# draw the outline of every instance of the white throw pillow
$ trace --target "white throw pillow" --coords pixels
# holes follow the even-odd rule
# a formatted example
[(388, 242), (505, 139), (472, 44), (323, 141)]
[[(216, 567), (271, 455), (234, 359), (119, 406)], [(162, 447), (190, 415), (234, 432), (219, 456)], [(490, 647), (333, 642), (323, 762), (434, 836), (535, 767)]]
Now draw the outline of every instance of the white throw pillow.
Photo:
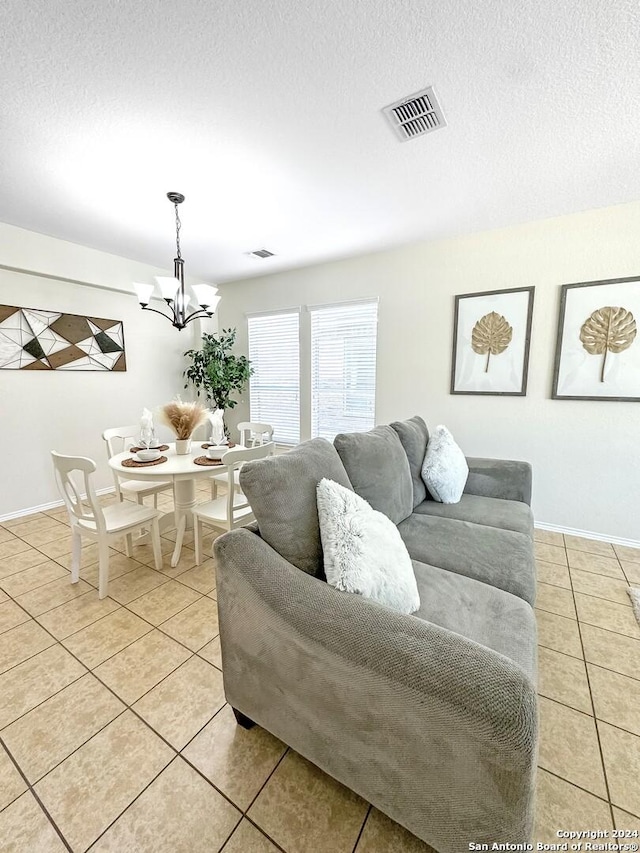
[(327, 582), (339, 590), (360, 594), (401, 613), (410, 614), (420, 609), (420, 599), (410, 556), (394, 523), (382, 513), (375, 510), (360, 495), (324, 477), (317, 486), (317, 503), (321, 538), (324, 554), (324, 565)]
[(463, 452), (457, 444), (449, 430), (444, 425), (438, 425), (430, 436), (421, 472), (422, 478), (433, 498), (437, 501), (446, 504), (454, 504), (460, 501), (469, 473), (469, 469)]

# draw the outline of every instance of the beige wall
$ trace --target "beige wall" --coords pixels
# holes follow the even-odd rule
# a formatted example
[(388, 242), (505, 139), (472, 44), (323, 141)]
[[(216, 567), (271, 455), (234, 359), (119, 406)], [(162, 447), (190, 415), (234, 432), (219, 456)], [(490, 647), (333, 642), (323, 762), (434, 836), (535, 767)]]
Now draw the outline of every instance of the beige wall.
[[(376, 418), (379, 424), (421, 413), (430, 426), (446, 423), (468, 455), (531, 460), (534, 467), (534, 511), (539, 524), (640, 542), (640, 403), (552, 401), (550, 395), (561, 284), (640, 275), (640, 204), (630, 204), (448, 240), (417, 244), (394, 250), (225, 285), (221, 288), (220, 325), (238, 328), (239, 349), (246, 352), (246, 313), (374, 296), (379, 296), (378, 364)], [(456, 396), (449, 395), (454, 294), (534, 285), (536, 289), (531, 346), (528, 394), (525, 398)], [(308, 437), (309, 423), (310, 367), (308, 359), (302, 358), (303, 437)], [(229, 418), (233, 423), (248, 418), (248, 393)], [(301, 312), (302, 346), (308, 345), (309, 315)]]
[[(166, 271), (0, 223), (0, 294), (0, 303), (123, 320), (128, 371), (122, 373), (0, 370), (0, 447), (3, 453), (0, 468), (0, 519), (58, 500), (49, 451), (89, 456), (99, 463), (95, 486), (102, 489), (112, 485), (101, 434), (105, 428), (138, 422), (144, 405), (152, 409), (182, 392), (183, 351), (193, 345), (195, 329), (188, 327), (180, 333), (157, 315), (140, 311), (130, 284), (135, 280), (151, 281), (154, 274), (168, 275)], [(53, 280), (36, 275), (9, 271), (9, 267), (88, 282), (96, 286)]]

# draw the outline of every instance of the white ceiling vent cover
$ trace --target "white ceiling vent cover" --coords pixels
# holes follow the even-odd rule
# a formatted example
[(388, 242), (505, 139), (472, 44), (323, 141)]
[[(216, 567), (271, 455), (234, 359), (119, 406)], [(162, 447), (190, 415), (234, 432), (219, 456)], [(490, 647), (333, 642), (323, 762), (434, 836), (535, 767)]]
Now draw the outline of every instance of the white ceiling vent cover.
[(447, 124), (432, 86), (421, 91), (385, 107), (383, 111), (398, 138), (403, 142), (431, 132), (443, 127)]

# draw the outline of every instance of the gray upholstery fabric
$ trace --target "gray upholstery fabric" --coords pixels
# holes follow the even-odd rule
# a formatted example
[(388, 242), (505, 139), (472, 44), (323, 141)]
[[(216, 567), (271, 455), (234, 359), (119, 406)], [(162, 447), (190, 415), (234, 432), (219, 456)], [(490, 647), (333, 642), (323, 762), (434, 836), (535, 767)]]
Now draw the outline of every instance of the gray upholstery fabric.
[(518, 597), (479, 581), (413, 560), (413, 567), (421, 599), (421, 608), (413, 615), (466, 637), (510, 659), (521, 666), (533, 683), (536, 679), (537, 645), (537, 630), (534, 612), (531, 606)]
[(535, 601), (535, 564), (531, 539), (528, 535), (458, 520), (414, 513), (397, 526), (412, 559), (470, 577), (511, 593), (533, 605)]
[(342, 434), (337, 435), (334, 440), (334, 445), (341, 458), (354, 491), (370, 503), (373, 508), (382, 512), (397, 524), (410, 515), (413, 508), (413, 485), (407, 456), (396, 432), (388, 425), (375, 427), (370, 432)]
[(325, 477), (351, 489), (349, 478), (335, 449), (328, 441), (318, 438), (301, 444), (286, 454), (246, 463), (240, 470), (240, 485), (252, 508), (263, 539), (295, 566), (310, 574), (324, 577), (322, 553), (316, 499), (316, 488), (319, 481)]
[(533, 536), (533, 515), (528, 505), (519, 501), (505, 500), (468, 494), (463, 494), (459, 504), (444, 504), (427, 499), (415, 508), (413, 513), (455, 519), (513, 531)]
[[(468, 851), (468, 841), (524, 843), (531, 841), (537, 726), (535, 682), (530, 678), (525, 641), (511, 651), (526, 665), (454, 631), (413, 616), (403, 616), (359, 596), (341, 592), (294, 568), (255, 534), (241, 528), (216, 539), (218, 599), (225, 693), (232, 705), (442, 853)], [(425, 608), (433, 586), (433, 610), (443, 609), (446, 595), (470, 613), (470, 631), (507, 652), (498, 622), (504, 618), (512, 628), (524, 612), (515, 601), (452, 576), (450, 582), (434, 569), (419, 572), (425, 584)], [(523, 616), (522, 634), (531, 622)]]
[(417, 415), (407, 420), (400, 422), (393, 422), (391, 426), (397, 434), (408, 458), (413, 488), (413, 505), (414, 509), (425, 500), (431, 499), (421, 475), (421, 469), (425, 457), (429, 436), (427, 425), (421, 417)]
[(467, 461), (470, 471), (465, 489), (465, 493), (508, 500), (520, 501), (530, 505), (532, 488), (532, 469), (529, 463), (520, 461), (467, 457)]

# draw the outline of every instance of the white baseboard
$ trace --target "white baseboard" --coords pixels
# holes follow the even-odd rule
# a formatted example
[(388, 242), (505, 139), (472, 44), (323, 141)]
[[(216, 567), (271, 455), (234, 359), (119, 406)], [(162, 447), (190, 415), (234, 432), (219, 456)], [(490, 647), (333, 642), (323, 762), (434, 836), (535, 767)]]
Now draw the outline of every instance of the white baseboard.
[(604, 542), (640, 549), (640, 540), (635, 540), (621, 537), (617, 537), (593, 532), (550, 524), (536, 521), (535, 526), (538, 529), (561, 533)]
[[(18, 518), (65, 506), (62, 500), (55, 501), (35, 506), (29, 507), (0, 516), (0, 524), (4, 521), (12, 520)], [(95, 490), (97, 495), (115, 493), (115, 486)], [(80, 496), (84, 499), (86, 495)]]

